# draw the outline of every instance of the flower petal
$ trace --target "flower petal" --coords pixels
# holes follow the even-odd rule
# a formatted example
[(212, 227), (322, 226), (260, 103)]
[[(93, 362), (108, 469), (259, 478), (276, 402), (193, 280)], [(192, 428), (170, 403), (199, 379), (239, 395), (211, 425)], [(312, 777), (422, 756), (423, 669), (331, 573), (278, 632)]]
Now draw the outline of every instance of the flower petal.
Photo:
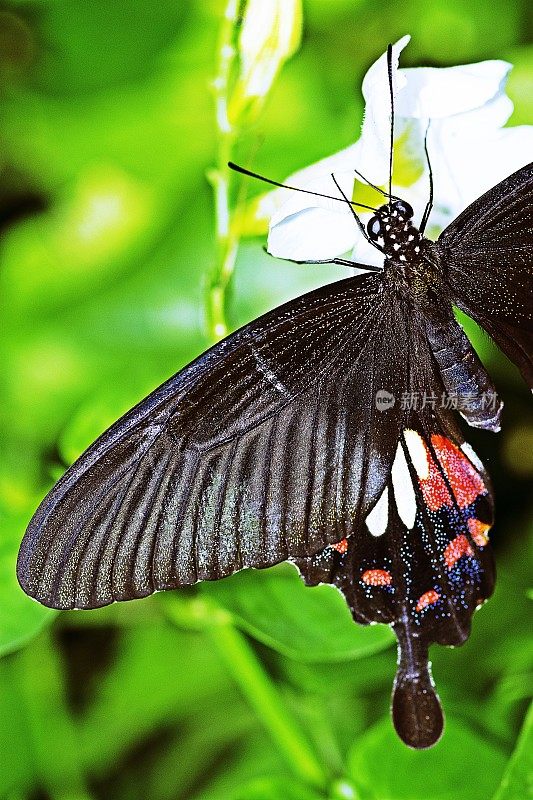
[(353, 171), (337, 171), (332, 178), (332, 173), (319, 176), (312, 181), (307, 182), (302, 192), (286, 189), (281, 190), (284, 201), (272, 215), (272, 223), (277, 224), (283, 217), (291, 215), (303, 209), (316, 207), (328, 209), (333, 211), (342, 210), (349, 210), (345, 201), (344, 196), (351, 199), (355, 178)]
[[(356, 162), (360, 142), (356, 142), (348, 147), (290, 175), (284, 181), (287, 185), (333, 196), (340, 195), (331, 176), (333, 172), (346, 192), (350, 197), (355, 175), (351, 170)], [(316, 205), (322, 205), (321, 200), (310, 195), (300, 194), (288, 189), (277, 189), (262, 197), (259, 204), (258, 213), (262, 216), (272, 216), (282, 209), (286, 203), (297, 197), (301, 198), (297, 209), (293, 207), (288, 208), (286, 215), (293, 214), (297, 210)], [(351, 174), (351, 183), (346, 183), (341, 173)], [(331, 207), (330, 203), (325, 200), (325, 207)]]
[[(360, 143), (359, 162), (356, 166), (374, 183), (383, 184), (388, 180), (388, 171), (390, 140), (391, 108), (387, 62), (387, 56), (385, 52), (368, 70), (363, 80), (362, 89), (366, 103)], [(400, 94), (407, 81), (402, 71), (398, 69), (399, 56), (410, 40), (410, 36), (403, 36), (392, 48), (392, 74), (393, 90), (395, 98)]]
[(302, 210), (292, 215), (283, 217), (279, 222), (271, 225), (268, 240), (268, 252), (276, 257), (301, 261), (331, 259), (344, 253), (351, 249), (358, 234), (355, 221), (347, 210), (336, 211), (316, 207)]
[(466, 112), (483, 106), (497, 96), (503, 94), (506, 79), (512, 65), (504, 61), (492, 60), (469, 65), (444, 68), (416, 68), (400, 70), (404, 80), (404, 86), (398, 93), (395, 110), (398, 116), (407, 117), (438, 119)]
[(361, 236), (359, 236), (351, 253), (350, 258), (355, 262), (361, 265), (383, 266), (384, 262), (384, 256), (378, 249), (373, 246), (365, 239)]
[(464, 113), (455, 115), (445, 119), (433, 120), (431, 124), (432, 133), (434, 129), (441, 146), (453, 151), (455, 137), (466, 136), (470, 138), (485, 138), (505, 125), (513, 110), (513, 102), (505, 95), (499, 95), (480, 107)]
[(478, 197), (518, 169), (531, 161), (531, 154), (533, 150), (533, 126), (518, 126), (495, 131), (489, 136), (460, 136), (455, 139), (453, 147), (439, 148), (439, 159), (433, 165), (437, 198), (445, 198), (452, 218)]

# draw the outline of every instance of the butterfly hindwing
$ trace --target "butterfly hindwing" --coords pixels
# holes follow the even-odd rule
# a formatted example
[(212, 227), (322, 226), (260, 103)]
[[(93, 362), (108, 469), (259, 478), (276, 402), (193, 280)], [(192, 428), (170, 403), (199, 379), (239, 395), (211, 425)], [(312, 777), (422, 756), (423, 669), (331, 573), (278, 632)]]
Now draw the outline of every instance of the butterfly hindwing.
[(203, 580), (220, 578), (246, 566), (265, 567), (290, 557), (305, 556), (352, 533), (368, 512), (387, 481), (402, 422), (399, 408), (383, 415), (374, 405), (379, 389), (398, 397), (405, 390), (407, 350), (407, 314), (395, 303), (385, 302), (381, 276), (367, 274), (329, 285), (290, 302), (239, 330), (171, 379), (109, 429), (67, 472), (39, 507), (30, 524), (19, 554), (18, 575), (24, 590), (47, 605), (60, 608), (89, 608)]
[(492, 523), (493, 505), (489, 479), (481, 463), (463, 438), (453, 419), (452, 412), (439, 404), (443, 386), (437, 363), (432, 360), (429, 343), (424, 340), (414, 314), (410, 334), (413, 351), (418, 355), (410, 371), (410, 389), (415, 395), (424, 392), (432, 400), (411, 412), (399, 437), (389, 479), (371, 512), (353, 535), (306, 559), (295, 559), (304, 580), (311, 585), (321, 582), (334, 583), (345, 596), (356, 621), (362, 623), (383, 622), (392, 626), (398, 638), (399, 650), (398, 668), (393, 697), (393, 714), (398, 734), (411, 746), (419, 748), (433, 745), (442, 732), (443, 718), (429, 672), (428, 647), (434, 643), (460, 645), (468, 638), (472, 613), (493, 591), (494, 573), (487, 533)]
[(474, 319), (491, 335), (502, 350), (520, 369), (528, 385), (533, 389), (533, 163), (530, 163), (491, 189), (464, 210), (441, 234), (435, 246), (446, 271), (447, 280), (454, 300), (458, 307)]

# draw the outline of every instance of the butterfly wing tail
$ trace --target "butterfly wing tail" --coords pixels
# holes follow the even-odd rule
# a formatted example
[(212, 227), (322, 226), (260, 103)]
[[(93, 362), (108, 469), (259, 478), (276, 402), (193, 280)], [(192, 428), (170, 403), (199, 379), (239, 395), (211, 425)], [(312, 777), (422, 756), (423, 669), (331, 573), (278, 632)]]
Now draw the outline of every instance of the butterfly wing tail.
[(441, 737), (444, 727), (444, 717), (439, 698), (435, 690), (431, 674), (427, 643), (419, 637), (407, 632), (405, 624), (397, 624), (394, 628), (398, 641), (398, 666), (393, 688), (391, 706), (393, 721), (396, 731), (404, 743), (413, 749), (425, 749), (433, 746)]

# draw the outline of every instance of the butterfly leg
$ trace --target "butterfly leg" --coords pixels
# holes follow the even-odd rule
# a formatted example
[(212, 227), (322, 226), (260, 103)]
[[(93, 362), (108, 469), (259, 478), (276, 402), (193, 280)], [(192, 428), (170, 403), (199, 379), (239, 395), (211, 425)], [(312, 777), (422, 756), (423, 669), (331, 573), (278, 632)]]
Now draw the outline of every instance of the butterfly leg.
[[(302, 260), (286, 258), (282, 260), (302, 265), (303, 264), (334, 264), (363, 270), (371, 272), (382, 272), (383, 268), (375, 265), (361, 264), (348, 259), (340, 258), (326, 259)], [(270, 255), (265, 247), (264, 249), (265, 252)]]

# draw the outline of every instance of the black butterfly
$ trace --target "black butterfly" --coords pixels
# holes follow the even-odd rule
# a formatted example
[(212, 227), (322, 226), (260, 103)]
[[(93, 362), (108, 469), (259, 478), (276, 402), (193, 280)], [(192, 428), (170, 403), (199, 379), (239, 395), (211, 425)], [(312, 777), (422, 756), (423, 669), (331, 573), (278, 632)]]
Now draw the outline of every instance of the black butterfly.
[[(528, 164), (475, 201), (433, 243), (422, 236), (429, 210), (416, 230), (410, 205), (388, 193), (388, 202), (376, 211), (364, 232), (385, 254), (384, 268), (330, 284), (283, 305), (237, 331), (166, 382), (110, 428), (77, 460), (42, 502), (29, 525), (19, 553), (18, 578), (24, 590), (45, 605), (60, 609), (93, 608), (228, 575), (246, 567), (264, 568), (288, 559), (297, 565), (306, 583), (332, 582), (342, 591), (358, 623), (390, 623), (399, 639), (399, 660), (393, 695), (393, 719), (400, 737), (412, 747), (432, 746), (442, 733), (443, 717), (427, 664), (430, 643), (461, 644), (468, 637), (472, 612), (493, 592), (494, 572), (487, 534), (492, 522), (492, 496), (487, 474), (457, 427), (452, 409), (457, 408), (471, 425), (498, 431), (500, 405), (489, 377), (452, 313), (457, 305), (487, 330), (533, 388), (532, 262), (533, 258), (533, 164)], [(419, 410), (401, 399), (417, 396), (427, 400)]]

